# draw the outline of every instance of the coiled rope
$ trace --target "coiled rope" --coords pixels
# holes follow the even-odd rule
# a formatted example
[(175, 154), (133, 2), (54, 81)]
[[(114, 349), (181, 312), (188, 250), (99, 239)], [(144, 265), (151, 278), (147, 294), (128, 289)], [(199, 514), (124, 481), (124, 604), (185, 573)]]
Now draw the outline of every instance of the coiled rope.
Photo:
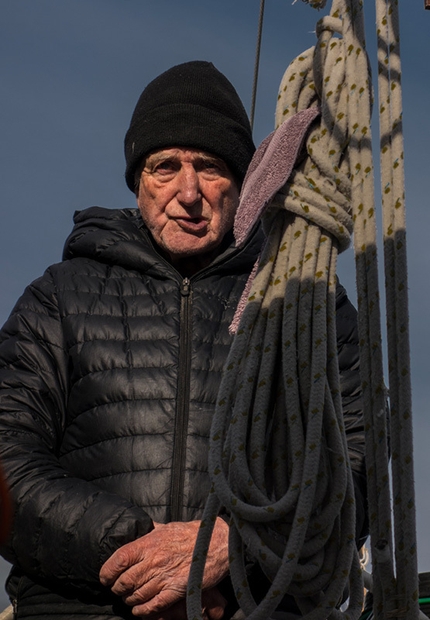
[[(403, 195), (401, 126), (400, 71), (398, 56), (397, 1), (377, 0), (378, 18), (385, 268), (387, 282), (388, 328), (395, 528), (392, 532), (385, 403), (380, 325), (375, 212), (370, 122), (371, 88), (364, 36), (363, 2), (359, 0), (334, 0), (330, 13), (317, 23), (318, 44), (291, 63), (282, 80), (276, 115), (277, 126), (318, 104), (321, 111), (320, 121), (310, 129), (305, 155), (261, 217), (267, 238), (229, 356), (222, 381), (210, 439), (209, 470), (213, 485), (204, 513), (190, 576), (187, 607), (189, 620), (201, 618), (200, 591), (205, 557), (215, 520), (222, 504), (231, 516), (229, 549), (231, 578), (239, 604), (249, 620), (268, 619), (286, 592), (294, 596), (305, 618), (358, 618), (362, 604), (362, 580), (355, 544), (355, 498), (344, 431), (339, 385), (335, 323), (335, 277), (337, 254), (347, 246), (353, 228), (357, 276), (361, 368), (365, 417), (370, 519), (376, 617), (418, 617), (418, 602), (413, 486)], [(248, 585), (244, 554), (258, 562), (272, 583), (264, 600), (257, 606)], [(252, 173), (246, 178), (234, 233), (243, 239), (241, 207), (252, 190)], [(336, 609), (347, 586), (349, 590), (349, 606), (343, 613)], [(393, 533), (397, 564), (394, 570), (392, 547)]]

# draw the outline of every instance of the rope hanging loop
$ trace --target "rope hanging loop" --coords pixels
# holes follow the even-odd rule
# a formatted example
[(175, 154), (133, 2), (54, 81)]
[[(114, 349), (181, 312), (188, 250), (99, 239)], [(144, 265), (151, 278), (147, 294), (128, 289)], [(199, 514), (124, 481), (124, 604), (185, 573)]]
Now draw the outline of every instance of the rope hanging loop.
[[(359, 618), (362, 601), (361, 572), (355, 546), (355, 497), (344, 431), (339, 386), (335, 324), (336, 263), (338, 251), (348, 247), (352, 228), (350, 160), (347, 151), (350, 140), (347, 123), (333, 111), (333, 105), (343, 106), (348, 96), (344, 65), (338, 57), (346, 54), (341, 36), (326, 51), (328, 31), (344, 32), (342, 21), (333, 17), (320, 30), (318, 45), (294, 60), (282, 82), (277, 115), (284, 121), (318, 105), (321, 109), (321, 119), (311, 129), (288, 182), (276, 194), (261, 218), (267, 239), (226, 366), (211, 433), (209, 464), (214, 493), (202, 520), (210, 525), (221, 502), (231, 516), (230, 539), (230, 573), (237, 598), (248, 619), (268, 619), (286, 592), (294, 596), (304, 615), (315, 620), (342, 615), (336, 608), (348, 586), (350, 593), (349, 618)], [(261, 567), (272, 583), (265, 599), (257, 606), (252, 596), (243, 561), (245, 550)], [(199, 618), (198, 588), (202, 577), (191, 571), (188, 617)], [(242, 194), (241, 206), (265, 176), (251, 166)], [(199, 544), (211, 528), (205, 527), (197, 544), (194, 570), (205, 555)], [(270, 140), (259, 164), (271, 165), (265, 156), (277, 134)], [(237, 219), (239, 227), (243, 215), (239, 207)], [(322, 58), (327, 66), (320, 66)]]
[[(243, 243), (259, 216), (267, 239), (236, 314), (234, 328), (236, 333), (223, 375), (210, 436), (209, 471), (213, 486), (204, 513), (190, 574), (187, 608), (189, 620), (201, 619), (201, 585), (205, 558), (213, 526), (222, 505), (230, 516), (230, 574), (238, 603), (249, 620), (268, 620), (286, 593), (294, 597), (305, 619), (357, 619), (361, 612), (363, 588), (361, 570), (355, 546), (355, 495), (344, 429), (339, 383), (335, 321), (336, 261), (338, 253), (348, 247), (353, 229), (356, 258), (362, 383), (365, 406), (366, 444), (372, 545), (385, 540), (384, 563), (373, 550), (375, 615), (382, 620), (385, 608), (390, 614), (401, 596), (408, 616), (412, 620), (416, 603), (408, 601), (405, 588), (398, 594), (394, 571), (387, 448), (386, 399), (382, 363), (370, 116), (372, 100), (370, 70), (364, 42), (363, 0), (333, 0), (330, 14), (317, 23), (318, 43), (293, 61), (282, 79), (276, 112), (277, 131), (259, 146), (244, 183), (235, 226), (236, 241)], [(312, 119), (303, 150), (298, 147), (292, 169), (279, 186), (277, 155), (286, 156), (282, 136), (300, 125), (306, 113), (318, 106), (321, 117)], [(245, 565), (245, 556), (258, 564), (272, 583), (265, 597), (258, 606), (253, 597)], [(338, 608), (347, 587), (349, 591), (349, 608), (341, 613)], [(396, 0), (380, 0), (396, 6)], [(312, 2), (319, 9), (325, 2)]]

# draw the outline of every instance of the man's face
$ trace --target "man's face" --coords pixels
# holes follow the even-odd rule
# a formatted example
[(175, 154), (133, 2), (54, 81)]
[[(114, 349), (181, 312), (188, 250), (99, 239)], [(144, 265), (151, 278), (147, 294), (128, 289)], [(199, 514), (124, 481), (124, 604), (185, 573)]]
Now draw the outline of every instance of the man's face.
[(195, 257), (196, 267), (204, 266), (204, 257), (213, 256), (213, 252), (220, 244), (225, 234), (232, 228), (235, 213), (238, 205), (239, 193), (234, 177), (223, 160), (206, 152), (190, 148), (174, 147), (156, 151), (147, 157), (141, 174), (137, 201), (142, 217), (160, 248), (165, 251), (173, 264), (189, 257)]

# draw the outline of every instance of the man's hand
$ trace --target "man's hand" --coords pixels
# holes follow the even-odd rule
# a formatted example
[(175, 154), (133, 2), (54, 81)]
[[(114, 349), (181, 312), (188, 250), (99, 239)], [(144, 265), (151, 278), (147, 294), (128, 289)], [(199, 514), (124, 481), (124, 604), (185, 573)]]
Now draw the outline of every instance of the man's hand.
[[(220, 620), (223, 618), (224, 612), (227, 602), (218, 589), (215, 587), (202, 592), (202, 612), (203, 620)], [(186, 609), (186, 600), (181, 600), (167, 609), (157, 613), (143, 616), (145, 620), (188, 620)], [(132, 611), (135, 616), (138, 612), (136, 610), (138, 606), (132, 609)]]
[[(112, 592), (122, 597), (125, 603), (133, 607), (133, 615), (148, 616), (155, 614), (154, 618), (165, 618), (160, 613), (185, 598), (189, 573), (195, 542), (201, 521), (184, 522), (174, 522), (166, 524), (155, 524), (155, 529), (144, 536), (118, 549), (103, 565), (100, 572), (100, 580), (103, 585), (111, 587)], [(221, 519), (217, 517), (208, 553), (205, 567), (202, 590), (212, 589), (228, 572), (228, 525)], [(213, 620), (217, 620), (221, 616), (213, 616)]]

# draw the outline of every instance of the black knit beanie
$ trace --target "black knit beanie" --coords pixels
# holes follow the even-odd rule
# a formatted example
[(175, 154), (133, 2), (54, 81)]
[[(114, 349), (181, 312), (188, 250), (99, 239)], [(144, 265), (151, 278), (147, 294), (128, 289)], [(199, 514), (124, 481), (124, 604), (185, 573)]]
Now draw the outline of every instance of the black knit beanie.
[(196, 148), (212, 153), (224, 160), (238, 180), (242, 181), (255, 149), (249, 120), (240, 98), (230, 81), (210, 63), (203, 61), (193, 61), (172, 67), (149, 83), (140, 96), (135, 109), (125, 138), (126, 180), (128, 186), (133, 192), (135, 188), (134, 175), (143, 157), (153, 150), (178, 146)]

